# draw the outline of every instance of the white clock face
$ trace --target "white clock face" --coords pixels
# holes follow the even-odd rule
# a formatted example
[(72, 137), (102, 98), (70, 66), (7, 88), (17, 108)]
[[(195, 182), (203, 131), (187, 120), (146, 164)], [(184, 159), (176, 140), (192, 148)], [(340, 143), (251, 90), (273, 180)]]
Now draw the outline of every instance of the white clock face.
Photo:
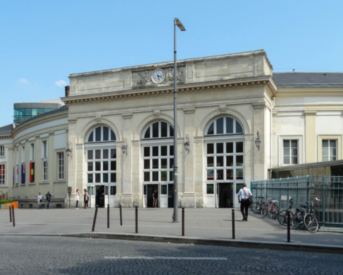
[(163, 71), (164, 70), (157, 70), (153, 72), (151, 76), (152, 81), (157, 84), (162, 83), (165, 79), (165, 75)]

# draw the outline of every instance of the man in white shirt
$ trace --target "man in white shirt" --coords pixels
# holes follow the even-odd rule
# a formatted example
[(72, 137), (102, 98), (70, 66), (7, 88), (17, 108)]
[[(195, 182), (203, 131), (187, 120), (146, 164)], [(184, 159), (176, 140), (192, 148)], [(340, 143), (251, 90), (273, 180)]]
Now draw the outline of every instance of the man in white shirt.
[(42, 199), (43, 201), (43, 196), (39, 191), (39, 193), (37, 197), (37, 207), (40, 208), (41, 207)]
[(248, 209), (250, 204), (249, 199), (250, 198), (252, 197), (252, 194), (250, 190), (248, 189), (246, 184), (243, 184), (243, 187), (239, 190), (238, 195), (238, 200), (240, 203), (240, 209), (243, 217), (242, 221), (247, 221), (248, 219)]

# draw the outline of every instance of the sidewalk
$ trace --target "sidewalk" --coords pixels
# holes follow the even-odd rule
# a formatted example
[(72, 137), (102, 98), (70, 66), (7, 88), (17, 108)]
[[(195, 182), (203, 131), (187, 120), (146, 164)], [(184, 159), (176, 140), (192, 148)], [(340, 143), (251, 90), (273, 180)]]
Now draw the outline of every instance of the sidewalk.
[[(119, 208), (110, 208), (110, 229), (107, 228), (107, 209), (99, 208), (95, 231), (91, 232), (95, 209), (17, 209), (15, 213), (16, 226), (14, 228), (9, 221), (9, 210), (0, 210), (0, 234), (59, 235), (76, 235), (103, 234), (129, 236), (135, 236), (135, 208), (123, 208), (123, 227), (119, 223)], [(185, 237), (181, 237), (181, 209), (179, 213), (179, 223), (172, 223), (172, 217), (173, 209), (139, 209), (138, 220), (138, 235), (143, 236), (170, 238), (187, 238), (205, 240), (232, 241), (232, 228), (231, 209), (210, 209), (206, 208), (198, 209), (185, 209)], [(287, 236), (286, 229), (280, 226), (277, 221), (259, 217), (251, 214), (248, 222), (241, 221), (241, 213), (236, 209), (235, 214), (235, 241), (241, 242), (270, 243), (286, 244)], [(320, 231), (315, 233), (299, 230), (291, 230), (291, 244), (317, 246), (334, 246), (343, 248), (343, 229), (341, 233)]]

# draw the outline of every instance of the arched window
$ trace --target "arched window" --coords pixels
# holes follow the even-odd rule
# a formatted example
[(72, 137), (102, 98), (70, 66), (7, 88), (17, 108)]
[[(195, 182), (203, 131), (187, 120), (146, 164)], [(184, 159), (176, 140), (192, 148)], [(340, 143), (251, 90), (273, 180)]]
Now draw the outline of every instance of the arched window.
[(86, 150), (87, 172), (87, 185), (90, 195), (95, 195), (95, 204), (103, 208), (109, 191), (110, 193), (110, 204), (113, 205), (113, 198), (112, 196), (116, 194), (117, 170), (116, 137), (114, 132), (110, 127), (103, 125), (98, 125), (91, 129), (86, 138), (86, 142), (85, 146)]
[(166, 138), (170, 138), (174, 136), (174, 130), (172, 126), (167, 122), (163, 121), (156, 121), (158, 122), (151, 123), (145, 130), (144, 135), (144, 139), (151, 139)]
[(143, 172), (143, 178), (145, 205), (148, 207), (173, 207), (173, 182), (174, 176), (173, 172), (174, 164), (174, 147), (173, 142), (174, 130), (170, 123), (163, 121), (155, 121), (148, 125), (143, 132), (142, 138)]
[(236, 134), (241, 135), (245, 132), (243, 132), (243, 128), (239, 122), (234, 118), (227, 116), (225, 116), (214, 119), (207, 128), (206, 135), (234, 135)]
[(235, 194), (235, 190), (238, 191), (240, 187), (244, 182), (244, 131), (239, 121), (232, 117), (228, 116), (222, 116), (212, 120), (208, 125), (205, 131), (206, 172), (206, 183), (207, 181), (206, 189), (208, 206), (213, 207), (233, 207), (233, 203)]
[(98, 127), (94, 127), (89, 134), (87, 140), (88, 143), (107, 142), (111, 142), (116, 141), (116, 137), (113, 131), (113, 130), (106, 126), (96, 126)]

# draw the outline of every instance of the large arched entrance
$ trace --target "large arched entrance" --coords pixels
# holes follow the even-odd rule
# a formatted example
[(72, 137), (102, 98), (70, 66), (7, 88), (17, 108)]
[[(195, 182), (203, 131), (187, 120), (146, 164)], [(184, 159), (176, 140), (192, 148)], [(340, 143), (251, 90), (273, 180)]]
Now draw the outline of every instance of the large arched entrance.
[(112, 207), (114, 204), (114, 197), (116, 193), (116, 172), (117, 168), (116, 157), (116, 137), (112, 129), (104, 125), (99, 125), (91, 129), (88, 133), (86, 137), (85, 149), (87, 164), (87, 187), (90, 197), (92, 207), (96, 206), (103, 207), (109, 203)]
[(143, 166), (144, 202), (146, 207), (173, 207), (174, 203), (173, 171), (174, 163), (174, 148), (173, 143), (174, 129), (167, 121), (156, 121), (148, 125), (144, 130), (142, 138), (143, 162)]
[(239, 121), (232, 117), (228, 116), (222, 116), (212, 120), (205, 129), (205, 151), (206, 159), (205, 163), (206, 169), (206, 203), (207, 207), (233, 207), (235, 191), (244, 183), (244, 134), (243, 129)]

